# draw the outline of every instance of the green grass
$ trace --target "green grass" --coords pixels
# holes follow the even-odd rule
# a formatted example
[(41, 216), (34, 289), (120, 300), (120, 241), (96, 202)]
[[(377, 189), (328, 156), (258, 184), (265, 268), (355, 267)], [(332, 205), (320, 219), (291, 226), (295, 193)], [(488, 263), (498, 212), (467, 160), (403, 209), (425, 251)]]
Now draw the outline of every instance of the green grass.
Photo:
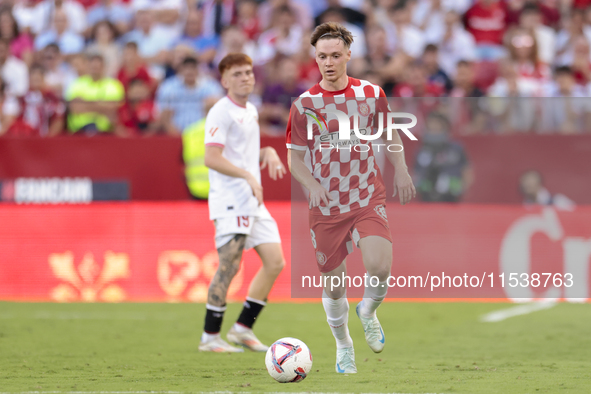
[[(386, 348), (382, 354), (373, 354), (366, 345), (352, 305), (350, 317), (350, 330), (355, 343), (358, 374), (345, 376), (334, 373), (335, 346), (321, 304), (269, 304), (255, 328), (261, 340), (268, 343), (285, 336), (293, 336), (306, 341), (314, 357), (312, 373), (300, 384), (278, 384), (269, 377), (264, 366), (264, 354), (204, 354), (197, 351), (204, 315), (204, 304), (56, 304), (0, 303), (0, 392), (45, 391), (67, 392), (72, 391), (245, 391), (260, 392), (269, 391), (450, 393), (591, 393), (591, 305), (560, 304), (556, 307), (494, 323), (480, 323), (479, 318), (485, 313), (513, 306), (509, 304), (465, 303), (386, 303), (380, 307), (379, 314), (386, 336)], [(228, 309), (223, 329), (224, 334), (238, 315), (241, 305), (232, 303)]]

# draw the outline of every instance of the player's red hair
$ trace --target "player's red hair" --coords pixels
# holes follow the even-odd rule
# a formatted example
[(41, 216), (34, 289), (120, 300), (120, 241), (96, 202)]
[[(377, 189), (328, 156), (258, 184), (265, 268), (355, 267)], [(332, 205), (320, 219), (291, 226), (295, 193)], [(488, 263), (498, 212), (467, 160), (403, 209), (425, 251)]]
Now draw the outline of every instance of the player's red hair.
[(225, 56), (219, 63), (218, 68), (220, 75), (223, 75), (225, 71), (235, 66), (250, 65), (251, 67), (253, 63), (251, 58), (247, 55), (242, 53), (232, 53)]

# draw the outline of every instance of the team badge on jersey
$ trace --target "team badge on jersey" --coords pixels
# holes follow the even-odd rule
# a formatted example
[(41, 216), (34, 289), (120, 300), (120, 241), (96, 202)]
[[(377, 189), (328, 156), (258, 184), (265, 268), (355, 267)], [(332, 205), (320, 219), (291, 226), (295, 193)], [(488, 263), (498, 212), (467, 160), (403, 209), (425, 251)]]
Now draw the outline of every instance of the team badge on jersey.
[(360, 115), (366, 117), (370, 114), (370, 109), (369, 105), (365, 102), (360, 102), (362, 103), (358, 103), (358, 110)]
[(323, 265), (327, 262), (327, 258), (325, 254), (319, 251), (317, 251), (316, 254), (316, 258), (319, 265)]
[(387, 217), (385, 207), (384, 205), (380, 204), (381, 205), (377, 205), (374, 209), (375, 212), (386, 221), (387, 221)]

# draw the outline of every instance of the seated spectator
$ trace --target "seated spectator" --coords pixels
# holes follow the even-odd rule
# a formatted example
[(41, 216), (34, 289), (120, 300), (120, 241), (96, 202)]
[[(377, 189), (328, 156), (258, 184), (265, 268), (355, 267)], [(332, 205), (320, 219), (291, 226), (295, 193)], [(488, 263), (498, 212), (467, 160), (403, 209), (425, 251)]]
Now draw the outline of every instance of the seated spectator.
[(66, 98), (69, 104), (68, 128), (71, 133), (78, 133), (93, 134), (117, 131), (114, 127), (117, 123), (118, 111), (124, 100), (124, 88), (118, 80), (104, 77), (104, 60), (99, 54), (92, 54), (88, 61), (88, 75), (81, 76), (70, 86)]
[(408, 66), (405, 72), (405, 80), (394, 87), (393, 94), (394, 97), (442, 97), (445, 93), (444, 87), (440, 84), (430, 81), (428, 77), (428, 73), (425, 65), (420, 60), (416, 60)]
[(573, 71), (569, 66), (563, 66), (556, 68), (554, 74), (555, 83), (549, 85), (546, 97), (555, 97), (551, 100), (543, 100), (542, 116), (540, 120), (540, 132), (555, 132), (566, 134), (586, 132), (589, 119), (590, 109), (588, 104), (587, 93), (584, 88), (576, 83)]
[(410, 6), (406, 0), (401, 0), (388, 10), (389, 21), (385, 27), (388, 39), (388, 48), (391, 53), (395, 53), (400, 52), (413, 59), (419, 58), (423, 54), (425, 43), (425, 37), (422, 31), (411, 24)]
[(23, 60), (28, 65), (32, 64), (33, 56), (33, 40), (28, 32), (21, 33), (14, 17), (10, 9), (6, 8), (0, 11), (0, 38), (9, 42), (11, 55), (18, 59)]
[(591, 81), (591, 72), (590, 49), (589, 43), (584, 36), (579, 36), (575, 38), (573, 45), (573, 57), (572, 70), (577, 84), (586, 85)]
[(108, 21), (114, 26), (117, 32), (117, 35), (121, 35), (128, 32), (133, 18), (133, 13), (126, 4), (118, 0), (100, 0), (100, 2), (88, 10), (87, 17), (87, 36), (89, 35), (92, 28), (98, 23), (102, 21)]
[[(538, 8), (542, 23), (553, 29), (557, 28), (560, 22), (561, 16), (560, 10), (558, 9), (560, 1), (521, 0), (506, 0), (507, 8), (507, 23), (511, 25), (518, 24), (521, 16), (525, 11), (527, 7), (532, 6), (532, 5)], [(568, 7), (577, 8), (575, 4), (579, 0), (575, 0), (572, 2), (570, 1), (562, 3)], [(573, 4), (566, 4), (568, 3), (573, 3)], [(585, 1), (589, 0), (581, 0)]]
[(443, 36), (445, 28), (445, 13), (447, 6), (443, 5), (441, 0), (418, 0), (412, 10), (412, 23), (421, 30), (428, 36)]
[(461, 23), (459, 14), (452, 10), (450, 10), (445, 13), (443, 34), (439, 35), (434, 35), (428, 32), (426, 35), (426, 42), (437, 45), (439, 52), (439, 63), (442, 69), (450, 76), (454, 75), (456, 71), (455, 68), (457, 63), (462, 60), (473, 61), (477, 59), (476, 46), (474, 38), (471, 33), (467, 32)]
[(37, 0), (19, 0), (21, 1), (16, 1), (12, 7), (12, 14), (16, 20), (20, 31), (24, 32), (31, 35), (33, 31), (33, 27), (36, 23), (36, 10)]
[(459, 202), (473, 181), (473, 173), (463, 146), (450, 138), (450, 125), (448, 119), (443, 115), (432, 111), (427, 117), (423, 134), (418, 152), (415, 159), (413, 176), (419, 198), (424, 202)]
[(518, 67), (511, 59), (507, 59), (500, 62), (500, 72), (494, 83), (489, 87), (487, 92), (489, 97), (534, 97), (540, 94), (540, 83), (532, 79), (526, 78), (521, 78), (518, 72)]
[(276, 9), (274, 15), (274, 22), (272, 27), (262, 33), (258, 41), (259, 50), (258, 55), (254, 58), (257, 65), (265, 64), (278, 55), (291, 56), (297, 53), (302, 38), (303, 32), (302, 28), (295, 21), (292, 10), (287, 5)]
[(49, 44), (40, 52), (40, 62), (45, 71), (45, 86), (52, 91), (58, 96), (64, 96), (69, 86), (78, 76), (76, 70), (66, 62), (64, 60), (57, 44)]
[(219, 38), (216, 36), (204, 36), (202, 33), (202, 12), (195, 10), (190, 10), (187, 17), (183, 33), (175, 45), (184, 44), (182, 45), (190, 46), (197, 55), (199, 63), (206, 64), (210, 64), (213, 60), (215, 56), (217, 47), (219, 46)]
[[(339, 9), (339, 11), (342, 15), (344, 21), (349, 25), (354, 25), (360, 28), (365, 28), (367, 17), (360, 8), (364, 5), (357, 0), (349, 0), (348, 2), (344, 0), (326, 0), (325, 4), (325, 8), (322, 13), (316, 17), (314, 21), (316, 26), (321, 23), (322, 15), (327, 9)], [(314, 26), (308, 26), (308, 28), (312, 28)]]
[(17, 135), (36, 136), (54, 136), (59, 134), (64, 130), (65, 124), (65, 113), (66, 107), (60, 96), (45, 87), (44, 78), (44, 69), (38, 65), (34, 65), (30, 68), (29, 75), (29, 90), (20, 101), (21, 113), (20, 117), (9, 131), (9, 134)]
[(121, 47), (116, 43), (117, 33), (114, 26), (109, 21), (103, 21), (96, 24), (92, 30), (91, 37), (91, 44), (87, 46), (86, 51), (88, 53), (97, 53), (101, 55), (105, 61), (105, 76), (112, 78), (115, 77), (120, 67), (121, 61)]
[(540, 61), (538, 55), (538, 46), (534, 36), (530, 32), (518, 28), (511, 31), (507, 34), (507, 41), (506, 46), (508, 50), (511, 61), (514, 65), (520, 79), (526, 80), (532, 85), (536, 84), (539, 86), (536, 95), (540, 95), (542, 87), (551, 77), (551, 72), (549, 66)]
[(258, 17), (258, 4), (256, 0), (240, 0), (237, 5), (237, 19), (236, 24), (241, 28), (248, 40), (256, 41), (261, 31), (261, 26)]
[(153, 15), (154, 21), (154, 26), (160, 33), (164, 39), (173, 42), (179, 38), (183, 27), (183, 20), (182, 16), (187, 14), (187, 2), (184, 0), (131, 0), (131, 7), (136, 13), (140, 11), (148, 11)]
[(119, 135), (136, 136), (147, 136), (156, 134), (159, 130), (160, 126), (153, 99), (150, 90), (150, 86), (141, 79), (132, 79), (129, 83), (125, 102), (119, 109)]
[(540, 5), (529, 3), (524, 6), (519, 17), (519, 26), (524, 29), (533, 32), (538, 48), (538, 56), (540, 61), (549, 65), (553, 64), (555, 56), (556, 46), (556, 34), (554, 29), (547, 26), (542, 23), (542, 15), (540, 11)]
[(5, 85), (5, 93), (12, 96), (21, 97), (28, 91), (28, 70), (27, 66), (23, 61), (16, 58), (10, 54), (9, 44), (5, 39), (0, 39), (0, 76), (4, 81)]
[(295, 59), (289, 58), (285, 58), (280, 61), (274, 74), (278, 77), (278, 82), (266, 87), (263, 93), (262, 98), (263, 103), (259, 112), (259, 121), (268, 134), (283, 135), (286, 127), (292, 102), (292, 98), (297, 98), (307, 89), (298, 82), (299, 72)]
[(465, 13), (464, 18), (466, 29), (474, 36), (477, 47), (477, 55), (479, 60), (498, 60), (506, 54), (503, 45), (503, 37), (507, 28), (508, 14), (504, 2), (499, 0), (479, 0)]
[[(276, 10), (282, 7), (287, 7), (292, 10), (295, 22), (304, 30), (313, 30), (314, 26), (313, 27), (314, 20), (311, 11), (301, 0), (297, 1), (289, 0), (271, 0), (260, 3), (258, 10), (258, 17), (260, 22), (260, 26), (262, 31), (269, 29), (274, 23)], [(323, 11), (326, 7), (325, 5), (322, 7)]]
[(11, 127), (15, 121), (18, 115), (20, 110), (19, 106), (18, 101), (15, 97), (7, 93), (6, 89), (6, 85), (0, 77), (0, 136), (4, 135)]
[(140, 10), (136, 12), (135, 21), (135, 28), (121, 38), (124, 43), (135, 42), (138, 47), (138, 52), (142, 58), (146, 61), (150, 68), (149, 69), (153, 78), (162, 79), (164, 75), (164, 64), (167, 62), (169, 53), (174, 40), (168, 33), (159, 26), (155, 24), (153, 12), (148, 10)]
[(32, 26), (34, 34), (38, 35), (47, 31), (57, 30), (57, 26), (55, 26), (55, 14), (59, 12), (64, 14), (66, 18), (66, 24), (72, 32), (78, 35), (82, 35), (86, 29), (86, 12), (83, 6), (78, 2), (74, 0), (42, 0), (35, 8), (35, 22)]
[(484, 92), (475, 85), (475, 81), (474, 64), (468, 61), (463, 60), (463, 61), (458, 62), (456, 69), (456, 74), (453, 83), (453, 88), (450, 93), (450, 97), (480, 97), (484, 96)]
[(585, 23), (584, 15), (584, 11), (579, 9), (573, 9), (570, 16), (564, 22), (564, 28), (557, 33), (556, 42), (556, 52), (555, 65), (571, 65), (574, 59), (574, 46), (575, 38), (581, 36), (585, 37), (588, 42), (591, 42), (591, 27)]
[(480, 97), (484, 96), (484, 92), (475, 85), (475, 77), (474, 64), (467, 61), (459, 61), (456, 67), (456, 74), (453, 83), (453, 88), (449, 94), (450, 97), (461, 98), (467, 98), (459, 100), (449, 100), (449, 109), (450, 121), (453, 127), (454, 132), (458, 134), (473, 134), (482, 132), (486, 118), (485, 114), (482, 108)]
[(422, 56), (422, 63), (424, 64), (426, 71), (428, 75), (429, 82), (433, 83), (438, 84), (442, 87), (446, 94), (450, 92), (453, 86), (451, 79), (448, 76), (441, 68), (439, 65), (439, 54), (437, 46), (432, 44), (430, 44), (425, 47), (425, 50)]
[[(221, 60), (229, 53), (244, 53), (253, 59), (256, 57), (257, 47), (252, 41), (249, 41), (240, 27), (231, 25), (224, 29), (221, 35), (221, 45), (214, 58), (214, 64), (215, 70), (217, 70), (217, 66)], [(307, 48), (309, 51), (309, 36), (307, 39)]]
[[(197, 58), (197, 55), (192, 47), (185, 44), (178, 44), (171, 52), (171, 57), (170, 61), (166, 66), (164, 79), (168, 79), (180, 73), (184, 59), (190, 57)], [(198, 63), (200, 66), (200, 71), (207, 73), (209, 70), (206, 64), (200, 64), (198, 59)]]
[(117, 78), (123, 85), (126, 91), (128, 90), (130, 81), (136, 79), (144, 81), (149, 87), (151, 93), (153, 93), (156, 85), (151, 77), (145, 64), (142, 58), (139, 56), (138, 51), (137, 43), (133, 42), (129, 42), (124, 46), (122, 60), (122, 65), (117, 74)]
[(232, 25), (232, 21), (235, 14), (235, 0), (206, 0), (200, 3), (200, 8), (203, 13), (203, 20), (204, 24), (203, 29), (203, 34), (207, 36), (220, 36), (224, 29)]
[(200, 120), (205, 116), (204, 107), (209, 102), (218, 100), (223, 94), (223, 90), (217, 81), (205, 76), (199, 76), (198, 65), (196, 58), (187, 57), (182, 63), (179, 75), (174, 76), (163, 82), (158, 89), (156, 95), (156, 101), (164, 129), (168, 134), (175, 135), (180, 135), (182, 131), (189, 125)]
[(70, 55), (82, 52), (85, 44), (83, 37), (72, 30), (69, 29), (68, 18), (66, 14), (63, 10), (55, 10), (53, 17), (53, 29), (45, 31), (37, 36), (34, 43), (36, 51), (40, 51), (48, 45), (52, 43), (57, 43), (62, 54), (66, 55)]
[(575, 209), (576, 205), (573, 201), (563, 194), (559, 193), (552, 195), (544, 185), (543, 178), (540, 172), (536, 170), (530, 170), (525, 172), (520, 176), (519, 183), (520, 191), (523, 197), (523, 204), (527, 206), (536, 205), (552, 206), (559, 210), (570, 211)]

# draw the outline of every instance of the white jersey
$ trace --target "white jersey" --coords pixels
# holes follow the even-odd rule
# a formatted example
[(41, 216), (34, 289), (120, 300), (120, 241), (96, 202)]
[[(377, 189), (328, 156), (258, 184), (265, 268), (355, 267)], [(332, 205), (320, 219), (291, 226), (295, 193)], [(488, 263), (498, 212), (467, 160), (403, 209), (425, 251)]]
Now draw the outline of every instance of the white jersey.
[[(205, 146), (218, 146), (223, 148), (222, 155), (234, 165), (251, 173), (259, 183), (261, 182), (260, 169), (260, 132), (258, 120), (258, 112), (255, 106), (249, 103), (244, 107), (234, 102), (227, 96), (218, 101), (211, 109), (206, 118), (205, 131)], [(210, 188), (208, 202), (210, 220), (233, 216), (258, 216), (259, 212), (258, 202), (246, 180), (241, 178), (231, 177), (210, 169), (209, 174)], [(265, 209), (262, 204), (260, 209)]]

